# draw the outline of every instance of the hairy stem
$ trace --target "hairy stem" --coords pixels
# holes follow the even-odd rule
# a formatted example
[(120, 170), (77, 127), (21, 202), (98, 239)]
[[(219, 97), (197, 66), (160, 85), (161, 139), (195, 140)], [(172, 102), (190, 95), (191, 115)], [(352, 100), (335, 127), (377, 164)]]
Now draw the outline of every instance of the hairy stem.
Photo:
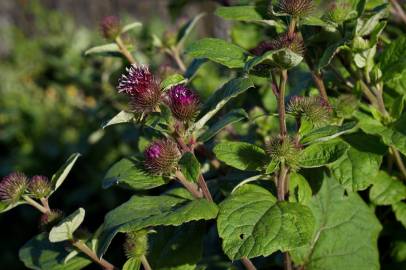
[(152, 270), (152, 269), (145, 255), (141, 256), (141, 262), (144, 268), (144, 270)]
[(42, 204), (47, 211), (47, 212), (51, 212), (51, 210), (49, 206), (49, 203), (47, 198), (41, 198), (40, 200)]
[(241, 261), (247, 270), (256, 270), (256, 268), (253, 263), (252, 263), (250, 259), (244, 257), (244, 258), (241, 259)]
[(177, 48), (175, 49), (170, 50), (172, 51), (171, 55), (175, 61), (181, 71), (184, 72), (186, 71), (186, 66), (183, 61), (181, 57), (180, 56), (179, 50)]
[(96, 253), (92, 250), (84, 243), (80, 241), (71, 241), (72, 245), (85, 254), (92, 260), (96, 263), (100, 265), (103, 269), (108, 270), (119, 270), (116, 267), (107, 261), (103, 259), (98, 257)]
[(128, 50), (125, 46), (123, 42), (123, 41), (119, 35), (115, 40), (115, 41), (119, 48), (122, 55), (132, 64), (136, 64), (136, 62), (133, 56)]
[(397, 165), (399, 169), (402, 174), (403, 179), (406, 180), (406, 168), (403, 162), (401, 155), (398, 150), (393, 147), (391, 147), (391, 151), (393, 155)]
[(209, 190), (206, 182), (203, 175), (200, 173), (198, 181), (198, 184), (201, 189), (204, 196), (208, 201), (212, 202), (213, 200), (212, 196)]
[(48, 210), (43, 206), (28, 196), (26, 195), (24, 195), (23, 198), (26, 202), (38, 210), (42, 213), (44, 214), (48, 213)]
[(280, 130), (280, 134), (282, 138), (286, 137), (287, 133), (286, 121), (285, 102), (285, 96), (287, 80), (288, 79), (287, 70), (282, 70), (281, 75), (281, 80), (279, 88), (278, 104), (279, 124)]
[(406, 16), (405, 12), (402, 7), (397, 0), (389, 0), (391, 4), (393, 7), (395, 14), (401, 19), (404, 24), (406, 24)]
[(203, 193), (199, 190), (197, 185), (196, 184), (189, 181), (188, 181), (182, 173), (182, 172), (178, 170), (178, 171), (175, 172), (175, 176), (176, 176), (178, 181), (196, 198), (199, 199), (203, 198)]
[(312, 77), (315, 83), (317, 88), (318, 88), (320, 95), (323, 99), (323, 100), (329, 104), (328, 97), (326, 90), (326, 88), (320, 72), (316, 71), (311, 71)]

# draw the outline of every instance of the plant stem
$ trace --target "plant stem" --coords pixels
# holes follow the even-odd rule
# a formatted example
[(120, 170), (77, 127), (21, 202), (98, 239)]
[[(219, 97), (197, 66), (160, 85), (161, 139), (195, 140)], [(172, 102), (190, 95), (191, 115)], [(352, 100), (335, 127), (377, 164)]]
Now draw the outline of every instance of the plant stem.
[(390, 0), (390, 2), (392, 5), (396, 14), (403, 22), (404, 23), (406, 24), (406, 15), (402, 7), (398, 2), (397, 0)]
[(288, 79), (287, 70), (282, 70), (281, 75), (281, 80), (279, 88), (278, 104), (279, 124), (280, 130), (280, 134), (282, 138), (286, 137), (287, 134), (285, 108), (285, 96), (287, 80)]
[(399, 169), (402, 174), (403, 179), (406, 180), (406, 168), (403, 162), (401, 155), (398, 150), (391, 146), (391, 151), (395, 159), (397, 165)]
[(203, 198), (203, 194), (200, 190), (199, 192), (198, 186), (194, 183), (188, 181), (182, 173), (182, 172), (178, 170), (178, 171), (175, 172), (175, 176), (176, 176), (178, 181), (196, 198), (199, 199)]
[(49, 206), (49, 203), (47, 198), (42, 198), (40, 199), (42, 204), (47, 211), (47, 212), (51, 212), (51, 210)]
[(172, 57), (175, 61), (181, 71), (184, 72), (186, 71), (186, 67), (183, 61), (180, 56), (179, 50), (176, 48), (175, 48), (171, 50), (171, 55)]
[(107, 261), (103, 259), (98, 257), (94, 251), (89, 248), (86, 244), (80, 241), (72, 241), (71, 244), (85, 254), (96, 263), (98, 264), (106, 270), (115, 270), (119, 269), (117, 268), (113, 265)]
[(141, 258), (141, 262), (144, 268), (144, 270), (152, 270), (152, 269), (145, 255), (142, 255)]
[(201, 189), (202, 192), (204, 196), (208, 201), (213, 202), (213, 199), (209, 190), (206, 182), (203, 175), (200, 173), (198, 181), (198, 184)]
[(279, 173), (277, 187), (277, 193), (278, 201), (284, 201), (285, 199), (286, 188), (285, 187), (287, 177), (289, 169), (284, 165), (286, 164), (281, 164), (281, 167)]
[(295, 17), (291, 17), (291, 19), (288, 30), (288, 34), (291, 35), (294, 33), (296, 25), (297, 19)]
[(42, 213), (44, 214), (48, 213), (48, 210), (43, 206), (28, 196), (26, 195), (24, 195), (23, 198), (26, 202), (38, 210)]
[(318, 88), (320, 95), (323, 99), (325, 101), (329, 104), (328, 97), (326, 90), (325, 85), (320, 72), (316, 71), (311, 71), (312, 77), (315, 83), (317, 88)]
[(244, 265), (247, 270), (256, 270), (256, 268), (254, 264), (252, 263), (250, 259), (244, 257), (244, 258), (241, 259), (241, 261)]
[(292, 269), (292, 264), (290, 256), (288, 252), (284, 252), (286, 253), (283, 253), (284, 261), (284, 269), (287, 270), (292, 270), (293, 268)]
[(132, 64), (136, 64), (136, 62), (133, 56), (128, 50), (125, 46), (123, 42), (123, 41), (120, 36), (117, 36), (116, 40), (115, 38), (116, 43), (118, 46), (120, 50), (120, 51), (125, 58)]

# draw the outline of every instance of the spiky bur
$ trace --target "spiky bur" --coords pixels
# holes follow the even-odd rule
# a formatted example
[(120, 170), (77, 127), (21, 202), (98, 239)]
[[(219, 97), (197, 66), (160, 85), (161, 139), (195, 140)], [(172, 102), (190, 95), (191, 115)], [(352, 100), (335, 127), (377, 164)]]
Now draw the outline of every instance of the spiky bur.
[(168, 105), (171, 110), (172, 114), (177, 120), (182, 121), (190, 121), (194, 119), (199, 109), (200, 100), (197, 94), (193, 91), (183, 85), (176, 85), (169, 90), (166, 101)]
[(28, 186), (28, 180), (27, 176), (23, 173), (19, 172), (14, 172), (4, 177), (0, 183), (0, 200), (8, 204), (13, 204), (19, 201), (26, 191)]
[(158, 175), (167, 175), (171, 174), (174, 170), (181, 156), (181, 154), (176, 143), (170, 139), (160, 139), (162, 140), (157, 140), (150, 144), (146, 149), (144, 153), (145, 160), (144, 163), (145, 167), (151, 174)]
[(140, 231), (128, 233), (126, 235), (126, 240), (123, 247), (124, 249), (125, 255), (129, 258), (139, 258), (144, 255), (148, 252), (148, 231), (146, 230), (140, 230)]
[(162, 95), (159, 84), (155, 79), (153, 75), (150, 71), (148, 67), (144, 66), (138, 66), (134, 64), (126, 69), (127, 73), (122, 75), (119, 80), (119, 84), (117, 88), (119, 93), (123, 93), (127, 94), (130, 98), (130, 105), (134, 111), (141, 113), (146, 113), (151, 112), (156, 110), (159, 105), (161, 101)]
[(121, 27), (119, 18), (115, 16), (106, 16), (101, 20), (100, 25), (100, 29), (103, 36), (105, 38), (109, 40), (113, 40), (119, 35), (121, 31)]
[(352, 11), (352, 7), (349, 3), (345, 2), (333, 2), (332, 4), (331, 2), (327, 8), (327, 12), (323, 15), (322, 19), (325, 21), (338, 24), (342, 23), (351, 17)]
[(293, 52), (299, 55), (304, 56), (305, 48), (302, 36), (297, 33), (288, 34), (290, 33), (284, 33), (275, 39), (271, 41), (263, 41), (257, 45), (257, 47), (251, 50), (252, 53), (259, 56), (269, 51), (273, 51), (283, 49), (289, 49)]
[(60, 210), (56, 209), (52, 209), (51, 212), (43, 214), (40, 219), (40, 229), (43, 231), (49, 231), (54, 226), (62, 220), (64, 216), (64, 213)]
[(29, 182), (28, 189), (29, 193), (33, 195), (34, 197), (38, 199), (47, 197), (51, 192), (52, 188), (51, 184), (46, 176), (36, 175), (37, 176), (33, 176)]
[(301, 147), (298, 143), (296, 143), (294, 139), (290, 137), (286, 137), (282, 138), (282, 137), (278, 135), (273, 137), (267, 142), (266, 147), (267, 152), (274, 161), (281, 163), (283, 163), (291, 168), (292, 171), (295, 171), (299, 169), (299, 159)]
[(300, 17), (304, 17), (310, 14), (314, 8), (313, 1), (311, 0), (279, 0), (277, 6), (277, 10), (281, 12), (297, 18)]
[(319, 127), (325, 125), (332, 117), (332, 113), (333, 111), (330, 105), (322, 98), (318, 96), (304, 97), (299, 96), (295, 96), (291, 98), (291, 99), (288, 105), (287, 112), (292, 115), (299, 119), (300, 118), (304, 118), (312, 123), (315, 127)]

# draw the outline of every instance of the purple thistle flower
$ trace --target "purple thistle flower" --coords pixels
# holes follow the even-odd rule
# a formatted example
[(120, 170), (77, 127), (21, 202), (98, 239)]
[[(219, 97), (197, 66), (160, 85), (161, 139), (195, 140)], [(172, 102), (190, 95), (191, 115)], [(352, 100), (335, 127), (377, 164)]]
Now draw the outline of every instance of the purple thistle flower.
[(289, 49), (293, 52), (299, 55), (303, 55), (305, 50), (304, 43), (302, 38), (299, 34), (295, 33), (292, 34), (286, 33), (279, 36), (275, 39), (271, 41), (263, 41), (260, 43), (253, 49), (250, 51), (255, 55), (260, 56), (269, 51), (279, 50), (284, 48)]
[(150, 173), (158, 175), (165, 174), (170, 174), (176, 166), (181, 156), (181, 154), (176, 143), (172, 140), (168, 139), (160, 139), (162, 140), (157, 140), (150, 144), (150, 146), (145, 150), (144, 155), (145, 159), (144, 163), (145, 167)]
[(7, 203), (11, 204), (15, 203), (20, 200), (20, 199), (25, 192), (27, 188), (28, 184), (28, 179), (25, 174), (24, 174), (20, 172), (14, 172), (4, 177), (0, 183), (0, 200)]
[(154, 111), (161, 101), (162, 93), (160, 89), (159, 84), (155, 79), (152, 73), (150, 72), (148, 67), (142, 66), (138, 66), (134, 64), (126, 69), (127, 74), (123, 74), (119, 80), (119, 84), (117, 88), (119, 93), (124, 93), (130, 96), (131, 101), (130, 102), (131, 107), (137, 112), (149, 112)]
[(46, 197), (51, 193), (52, 189), (51, 185), (47, 177), (45, 176), (37, 175), (32, 177), (29, 183), (28, 188), (29, 192), (34, 195), (38, 199)]
[(168, 105), (170, 108), (174, 117), (181, 121), (190, 121), (195, 117), (197, 113), (199, 108), (200, 100), (197, 94), (193, 91), (183, 85), (176, 85), (169, 90), (168, 97)]
[(279, 10), (294, 17), (303, 17), (310, 14), (314, 8), (313, 1), (311, 0), (281, 0), (278, 2), (278, 6)]
[(120, 21), (118, 17), (114, 16), (107, 16), (103, 18), (100, 23), (100, 27), (102, 34), (105, 38), (109, 40), (113, 40), (119, 35), (121, 30)]

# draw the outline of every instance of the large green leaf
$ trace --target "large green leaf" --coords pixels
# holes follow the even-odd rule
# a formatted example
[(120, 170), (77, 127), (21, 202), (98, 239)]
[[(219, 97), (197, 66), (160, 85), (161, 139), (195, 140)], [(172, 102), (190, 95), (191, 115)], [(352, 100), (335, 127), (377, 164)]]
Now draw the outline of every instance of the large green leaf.
[(175, 189), (166, 194), (159, 196), (134, 196), (128, 201), (108, 213), (105, 218), (99, 242), (99, 248), (98, 253), (100, 256), (104, 254), (115, 235), (119, 232), (125, 232), (136, 231), (144, 228), (162, 225), (172, 225), (177, 226), (187, 222), (198, 220), (208, 220), (217, 217), (218, 208), (215, 204), (204, 199), (194, 200), (188, 192), (184, 189)]
[(248, 55), (248, 52), (236, 45), (227, 42), (221, 39), (211, 38), (205, 38), (195, 42), (188, 46), (186, 52), (191, 56), (195, 58), (206, 58), (210, 60), (223, 65), (230, 68), (242, 68)]
[(254, 86), (251, 80), (247, 78), (236, 78), (231, 80), (225, 84), (212, 95), (210, 97), (205, 103), (199, 116), (199, 120), (190, 128), (190, 131), (199, 130), (204, 127), (204, 126), (220, 109), (224, 107), (227, 102), (233, 98), (243, 93), (250, 88)]
[(316, 219), (316, 229), (313, 235), (311, 243), (303, 247), (296, 249), (291, 254), (296, 265), (304, 265), (304, 269), (309, 270), (324, 270), (328, 269), (341, 270), (379, 270), (379, 256), (377, 246), (377, 241), (381, 226), (373, 212), (357, 193), (350, 192), (347, 196), (344, 189), (334, 178), (325, 176), (321, 188), (318, 193), (311, 201), (309, 205)]
[(261, 21), (266, 20), (258, 11), (256, 7), (254, 6), (231, 6), (227, 7), (220, 7), (216, 9), (215, 14), (220, 17), (227, 20), (246, 21)]
[(398, 179), (389, 175), (385, 171), (380, 171), (374, 180), (374, 184), (370, 190), (369, 196), (372, 202), (377, 205), (390, 205), (398, 202), (406, 198), (406, 186)]
[(379, 138), (374, 136), (368, 135), (361, 133), (345, 136), (346, 142), (351, 146), (343, 158), (331, 165), (331, 170), (338, 181), (346, 188), (354, 191), (363, 190), (372, 184), (374, 179), (378, 172), (382, 161), (382, 156), (386, 153), (387, 149), (379, 140)]
[(69, 260), (68, 262), (64, 263), (64, 259), (70, 253), (66, 249), (65, 243), (50, 243), (48, 240), (48, 233), (41, 233), (30, 240), (20, 249), (19, 253), (19, 257), (26, 267), (31, 269), (40, 270), (78, 270), (83, 268), (87, 265), (91, 263), (91, 261), (81, 255), (76, 256)]
[(223, 250), (230, 259), (235, 260), (244, 257), (250, 258), (260, 256), (267, 256), (279, 250), (286, 251), (306, 244), (310, 241), (314, 228), (314, 217), (308, 207), (297, 203), (283, 202), (277, 202), (275, 197), (267, 190), (261, 187), (253, 185), (244, 185), (234, 193), (221, 203), (217, 226), (220, 237), (223, 239)]
[(124, 158), (113, 165), (108, 171), (105, 176), (103, 180), (103, 188), (108, 188), (116, 184), (122, 185), (138, 190), (150, 189), (166, 184), (166, 182), (164, 178), (160, 176), (154, 176), (145, 171), (144, 167), (141, 161), (140, 161), (135, 158)]
[(383, 79), (387, 82), (398, 75), (403, 72), (406, 66), (406, 36), (400, 36), (397, 40), (393, 41), (384, 51), (380, 57), (379, 63), (383, 73)]
[(241, 170), (255, 171), (259, 171), (264, 169), (265, 165), (270, 161), (268, 157), (263, 149), (255, 145), (249, 143), (241, 142), (230, 142), (226, 141), (220, 143), (215, 146), (213, 150), (217, 158), (222, 161), (228, 165)]
[(302, 145), (303, 144), (309, 144), (317, 142), (327, 141), (338, 137), (344, 134), (354, 131), (356, 124), (353, 120), (353, 122), (348, 122), (340, 126), (331, 125), (322, 127), (318, 129), (313, 130), (310, 132), (305, 134), (301, 140)]
[(147, 258), (151, 264), (152, 269), (169, 270), (169, 269), (174, 270), (176, 269), (181, 270), (192, 269), (190, 270), (196, 269), (196, 265), (202, 257), (203, 249), (203, 241), (205, 234), (205, 224), (198, 222), (191, 222), (178, 227), (170, 226), (156, 228), (157, 233), (149, 235), (149, 246)]
[(324, 166), (332, 163), (336, 161), (342, 157), (347, 151), (349, 147), (347, 143), (337, 139), (330, 141), (313, 144), (304, 149), (300, 155), (299, 163), (301, 167), (307, 168), (311, 168)]
[(248, 119), (248, 115), (244, 109), (236, 109), (238, 110), (233, 110), (229, 112), (225, 115), (221, 117), (219, 121), (212, 125), (209, 129), (199, 136), (199, 141), (205, 142), (212, 138), (218, 133), (225, 127), (230, 124), (235, 123), (244, 119)]

